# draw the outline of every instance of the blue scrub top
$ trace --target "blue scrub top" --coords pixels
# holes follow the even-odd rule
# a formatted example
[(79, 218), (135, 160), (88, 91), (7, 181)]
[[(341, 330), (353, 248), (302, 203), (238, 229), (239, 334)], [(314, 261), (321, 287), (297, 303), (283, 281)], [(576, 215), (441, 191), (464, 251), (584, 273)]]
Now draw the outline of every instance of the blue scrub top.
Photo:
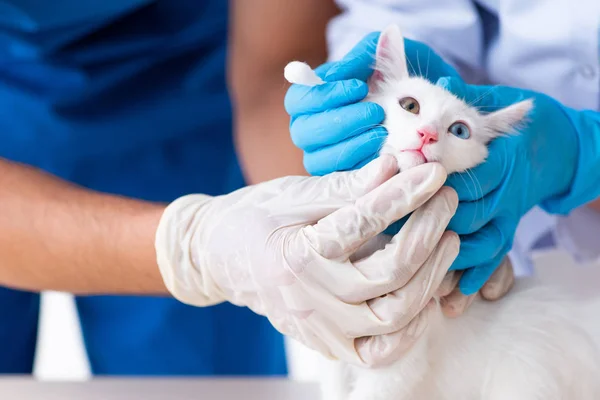
[[(226, 0), (55, 0), (51, 2), (32, 0), (0, 0), (0, 156), (39, 167), (68, 180), (92, 189), (155, 201), (170, 201), (182, 195), (195, 192), (217, 195), (233, 191), (244, 184), (233, 146), (230, 103), (226, 88), (225, 70), (228, 6)], [(99, 296), (76, 298), (92, 371), (98, 374), (175, 374), (179, 375), (234, 374), (286, 374), (286, 369), (282, 338), (270, 325), (267, 319), (228, 304), (203, 309), (186, 306), (170, 298)], [(24, 373), (31, 370), (39, 304), (38, 295), (1, 289), (0, 294), (0, 343), (14, 343), (0, 348), (0, 372)]]

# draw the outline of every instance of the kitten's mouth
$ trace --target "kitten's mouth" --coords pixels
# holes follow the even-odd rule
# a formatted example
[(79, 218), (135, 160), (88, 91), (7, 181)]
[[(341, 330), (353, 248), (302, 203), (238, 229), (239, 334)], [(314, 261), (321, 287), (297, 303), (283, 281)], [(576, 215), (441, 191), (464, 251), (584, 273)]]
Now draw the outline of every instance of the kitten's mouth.
[(428, 161), (424, 154), (423, 154), (421, 150), (403, 150), (396, 153), (396, 157), (400, 171), (404, 171), (410, 168), (415, 167), (419, 165), (427, 163)]
[(411, 156), (418, 159), (422, 162), (420, 163), (425, 163), (429, 161), (422, 151), (423, 150), (416, 149), (412, 149), (410, 150), (404, 150), (400, 152), (403, 153), (407, 153), (413, 155)]

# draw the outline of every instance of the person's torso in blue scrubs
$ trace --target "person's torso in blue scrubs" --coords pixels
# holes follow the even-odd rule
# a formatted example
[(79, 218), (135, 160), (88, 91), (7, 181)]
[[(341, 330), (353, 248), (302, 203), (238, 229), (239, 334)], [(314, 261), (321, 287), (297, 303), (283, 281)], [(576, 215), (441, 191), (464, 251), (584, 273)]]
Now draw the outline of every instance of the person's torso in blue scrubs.
[[(64, 0), (41, 2), (34, 0), (0, 0), (0, 156), (39, 167), (68, 180), (92, 189), (155, 201), (169, 201), (189, 193), (223, 194), (244, 186), (243, 178), (235, 156), (232, 135), (230, 102), (226, 91), (225, 70), (228, 6), (226, 0), (91, 0), (87, 2)], [(99, 296), (77, 298), (77, 304), (92, 370), (97, 374), (171, 375), (252, 374), (280, 375), (286, 373), (283, 339), (271, 326), (266, 318), (256, 316), (248, 310), (227, 304), (206, 308), (194, 308), (166, 298)], [(0, 372), (26, 373), (31, 371), (39, 307), (39, 296), (0, 288)]]

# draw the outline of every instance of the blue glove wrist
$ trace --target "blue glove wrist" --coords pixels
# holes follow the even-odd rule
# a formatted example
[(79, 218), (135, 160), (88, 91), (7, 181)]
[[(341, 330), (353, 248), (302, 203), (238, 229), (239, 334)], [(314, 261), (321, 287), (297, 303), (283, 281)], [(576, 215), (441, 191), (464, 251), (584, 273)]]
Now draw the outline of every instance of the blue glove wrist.
[(546, 211), (553, 214), (567, 215), (572, 210), (600, 197), (600, 113), (592, 110), (578, 111), (568, 108), (564, 108), (564, 112), (568, 116), (577, 134), (577, 147), (578, 153), (575, 162), (575, 172), (567, 190), (558, 195), (543, 201), (540, 205)]

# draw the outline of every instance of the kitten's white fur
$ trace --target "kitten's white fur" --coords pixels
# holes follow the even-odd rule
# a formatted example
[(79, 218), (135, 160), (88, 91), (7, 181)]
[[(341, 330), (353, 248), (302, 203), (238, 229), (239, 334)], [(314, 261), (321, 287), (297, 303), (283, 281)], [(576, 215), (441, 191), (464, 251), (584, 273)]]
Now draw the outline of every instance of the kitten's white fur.
[[(426, 161), (436, 161), (444, 165), (448, 173), (464, 171), (477, 165), (484, 161), (488, 154), (487, 144), (493, 139), (505, 133), (513, 133), (534, 105), (531, 100), (526, 100), (494, 112), (483, 114), (441, 87), (435, 85), (420, 77), (409, 77), (405, 56), (403, 38), (397, 26), (392, 26), (381, 34), (377, 50), (375, 71), (369, 82), (370, 93), (366, 100), (381, 105), (387, 115), (384, 124), (389, 134), (382, 151), (397, 156), (401, 171)], [(405, 150), (420, 149), (421, 143), (417, 130), (426, 127), (438, 132), (438, 142), (422, 146), (421, 150), (426, 160), (414, 152), (409, 152)], [(459, 138), (449, 133), (448, 129), (454, 122), (463, 122), (470, 128), (471, 136), (468, 140)], [(416, 99), (420, 107), (419, 114), (414, 114), (403, 110), (399, 104), (399, 99), (410, 97)]]
[[(594, 304), (560, 298), (555, 291), (544, 287), (543, 282), (520, 281), (505, 298), (497, 302), (476, 300), (462, 317), (455, 319), (444, 318), (438, 305), (436, 320), (431, 321), (420, 341), (400, 360), (387, 368), (364, 369), (340, 363), (323, 360), (322, 389), (326, 400), (600, 400), (600, 354), (591, 336), (600, 334), (586, 329), (586, 318), (598, 318), (594, 311), (600, 310), (600, 300)], [(441, 162), (449, 172), (463, 171), (484, 161), (488, 154), (487, 145), (494, 138), (506, 132), (515, 132), (534, 104), (524, 101), (492, 113), (482, 114), (445, 90), (419, 77), (409, 77), (404, 54), (404, 41), (399, 29), (393, 25), (381, 34), (378, 47), (375, 72), (369, 83), (370, 93), (366, 100), (380, 104), (386, 112), (385, 126), (389, 135), (381, 151), (395, 155), (402, 170), (427, 161)], [(461, 139), (449, 133), (448, 129), (456, 121), (466, 122), (471, 134), (470, 139)], [(438, 141), (422, 146), (418, 130), (425, 126), (438, 132)], [(421, 109), (417, 115), (400, 108), (399, 100), (406, 97), (416, 98)], [(299, 75), (289, 77), (296, 83), (311, 85), (321, 84), (314, 79), (306, 79), (307, 72), (298, 67)], [(406, 150), (420, 149), (420, 153)]]

